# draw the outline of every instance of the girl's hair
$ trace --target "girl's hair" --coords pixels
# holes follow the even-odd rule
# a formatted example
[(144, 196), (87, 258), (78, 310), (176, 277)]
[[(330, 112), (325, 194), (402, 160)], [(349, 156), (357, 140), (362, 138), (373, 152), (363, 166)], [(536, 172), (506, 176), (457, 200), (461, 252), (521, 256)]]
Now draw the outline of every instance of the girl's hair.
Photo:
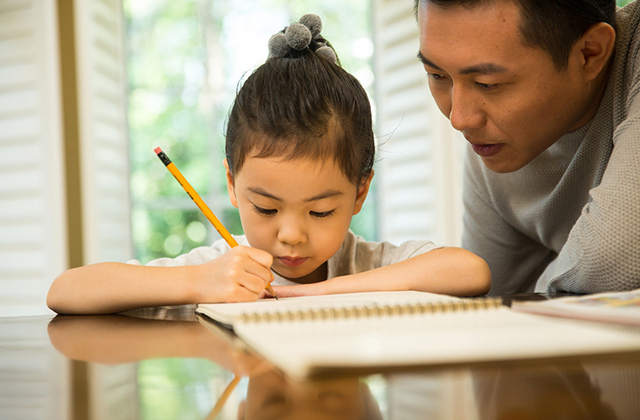
[(357, 79), (325, 57), (315, 53), (317, 48), (327, 42), (319, 36), (310, 41), (309, 46), (300, 51), (293, 49), (282, 57), (271, 57), (250, 75), (238, 92), (229, 116), (226, 133), (226, 156), (231, 173), (235, 175), (239, 172), (246, 158), (250, 156), (258, 157), (281, 156), (288, 158), (334, 159), (347, 179), (357, 185), (369, 176), (373, 167), (375, 149), (370, 104), (365, 91)]

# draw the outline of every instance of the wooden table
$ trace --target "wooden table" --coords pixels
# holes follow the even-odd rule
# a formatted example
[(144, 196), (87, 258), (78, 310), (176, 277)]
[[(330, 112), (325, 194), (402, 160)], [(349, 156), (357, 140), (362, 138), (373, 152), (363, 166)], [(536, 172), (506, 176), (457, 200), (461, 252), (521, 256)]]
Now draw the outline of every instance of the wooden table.
[(285, 419), (521, 419), (640, 419), (640, 352), (599, 356), (419, 369), (297, 382), (280, 374), (257, 355), (235, 349), (231, 342), (213, 334), (196, 321), (192, 307), (168, 307), (137, 311), (123, 315), (0, 318), (0, 419), (110, 419)]

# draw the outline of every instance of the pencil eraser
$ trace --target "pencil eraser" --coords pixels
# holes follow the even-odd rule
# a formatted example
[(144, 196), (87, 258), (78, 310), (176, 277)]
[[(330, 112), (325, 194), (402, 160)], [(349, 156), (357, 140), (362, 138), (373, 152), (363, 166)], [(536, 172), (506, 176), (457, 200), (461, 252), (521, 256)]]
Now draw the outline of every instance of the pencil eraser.
[(156, 147), (154, 150), (156, 154), (160, 154), (162, 151), (163, 150), (159, 147)]

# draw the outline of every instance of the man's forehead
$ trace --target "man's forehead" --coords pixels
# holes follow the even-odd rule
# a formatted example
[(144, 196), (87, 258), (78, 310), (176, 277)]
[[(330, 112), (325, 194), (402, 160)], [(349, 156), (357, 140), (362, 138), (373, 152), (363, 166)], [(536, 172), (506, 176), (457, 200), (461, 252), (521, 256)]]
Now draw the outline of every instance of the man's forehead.
[[(456, 39), (467, 36), (460, 41), (471, 42), (496, 34), (503, 37), (507, 37), (506, 41), (513, 40), (521, 41), (520, 8), (512, 2), (507, 0), (492, 2), (493, 6), (479, 7), (450, 7), (428, 6), (420, 9), (418, 16), (418, 21), (421, 33), (421, 38), (428, 34), (430, 38), (447, 39)], [(492, 42), (500, 41), (500, 39), (493, 38)]]
[(490, 10), (506, 11), (510, 19), (520, 23), (521, 11), (522, 13), (521, 5), (519, 0), (449, 0), (416, 0), (415, 14), (418, 24), (423, 19), (426, 12), (435, 10), (452, 12), (459, 11), (476, 12), (481, 13)]
[(506, 73), (514, 70), (514, 60), (520, 61), (524, 55), (531, 53), (531, 47), (523, 43), (519, 23), (519, 11), (512, 1), (493, 2), (494, 8), (470, 8), (462, 7), (452, 8), (428, 7), (420, 11), (420, 49), (417, 57), (422, 63), (437, 70), (443, 67), (458, 74), (493, 74)]
[(421, 7), (423, 7), (426, 5), (432, 5), (443, 8), (460, 6), (468, 8), (480, 7), (492, 5), (499, 2), (508, 2), (518, 4), (519, 0), (415, 0), (414, 7), (416, 11)]

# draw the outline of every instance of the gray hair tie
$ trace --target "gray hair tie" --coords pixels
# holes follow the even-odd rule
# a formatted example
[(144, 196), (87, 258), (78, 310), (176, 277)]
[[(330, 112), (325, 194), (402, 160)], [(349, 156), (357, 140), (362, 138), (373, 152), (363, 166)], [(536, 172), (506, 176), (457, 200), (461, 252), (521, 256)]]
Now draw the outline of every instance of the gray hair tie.
[(315, 49), (316, 54), (330, 61), (337, 65), (337, 56), (335, 52), (320, 35), (322, 28), (322, 22), (319, 16), (312, 14), (306, 14), (301, 17), (297, 23), (293, 23), (287, 27), (284, 31), (276, 34), (271, 37), (268, 43), (269, 51), (269, 58), (280, 57), (286, 57), (292, 50), (301, 51), (309, 47), (313, 39), (319, 48)]

